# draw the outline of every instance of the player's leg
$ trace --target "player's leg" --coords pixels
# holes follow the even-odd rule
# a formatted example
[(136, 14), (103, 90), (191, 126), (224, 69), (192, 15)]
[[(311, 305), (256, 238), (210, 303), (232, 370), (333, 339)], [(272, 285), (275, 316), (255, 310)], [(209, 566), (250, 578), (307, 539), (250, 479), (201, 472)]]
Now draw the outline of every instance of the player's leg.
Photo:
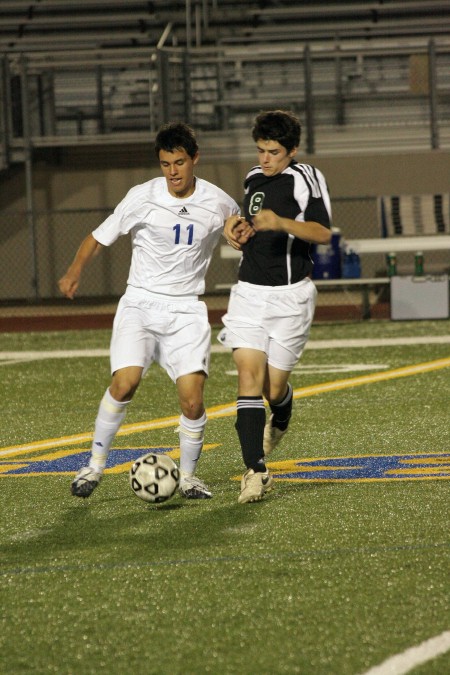
[[(270, 337), (268, 351), (268, 365), (264, 387), (264, 394), (270, 405), (271, 413), (264, 432), (264, 452), (266, 457), (278, 445), (287, 431), (292, 412), (293, 394), (292, 388), (289, 382), (289, 376), (302, 354), (308, 339), (313, 319), (317, 292), (315, 286), (308, 278), (288, 289), (279, 290), (276, 300), (277, 313), (271, 318), (268, 330)], [(293, 306), (297, 308), (295, 312), (291, 311)]]
[(120, 301), (115, 317), (111, 341), (110, 352), (112, 379), (111, 384), (103, 396), (97, 414), (89, 464), (77, 474), (71, 486), (72, 494), (81, 497), (88, 497), (98, 485), (103, 474), (111, 444), (125, 417), (126, 409), (136, 390), (143, 374), (152, 362), (156, 341), (154, 336), (146, 327), (152, 324), (151, 317), (146, 317), (146, 307), (139, 307), (139, 302), (125, 294)]
[(238, 372), (238, 388), (236, 428), (240, 442), (243, 460), (247, 469), (241, 481), (241, 493), (238, 499), (240, 503), (259, 501), (267, 491), (271, 488), (272, 480), (267, 470), (264, 460), (263, 439), (266, 416), (262, 393), (266, 370), (267, 356), (264, 351), (245, 348), (238, 348), (233, 351), (233, 356)]
[(99, 472), (103, 472), (112, 442), (125, 417), (127, 407), (136, 392), (142, 376), (143, 367), (132, 366), (120, 369), (113, 374), (112, 381), (101, 402), (96, 419), (89, 466)]
[(210, 356), (211, 330), (208, 320), (207, 309), (204, 302), (184, 300), (170, 303), (171, 316), (170, 329), (160, 336), (158, 362), (167, 372), (176, 385), (181, 409), (180, 423), (178, 429), (180, 444), (180, 496), (191, 499), (203, 499), (211, 497), (211, 491), (195, 474), (203, 446), (206, 422), (206, 417), (203, 400), (204, 385), (208, 373)]
[(83, 467), (72, 482), (71, 489), (73, 496), (88, 497), (97, 486), (101, 479), (106, 465), (108, 455), (114, 438), (124, 420), (127, 407), (137, 389), (142, 376), (143, 368), (134, 366), (120, 369), (113, 374), (111, 385), (106, 391), (100, 403), (95, 423), (89, 463), (87, 467)]
[(176, 382), (177, 389), (181, 410), (180, 420), (178, 429), (180, 445), (180, 495), (186, 498), (203, 499), (212, 497), (210, 489), (195, 475), (198, 462), (203, 448), (205, 428), (207, 420), (203, 400), (204, 387), (206, 376), (204, 372), (197, 372), (180, 376)]
[(233, 357), (238, 370), (238, 390), (236, 427), (241, 447), (243, 459), (246, 469), (241, 482), (241, 493), (238, 500), (241, 503), (260, 500), (271, 485), (272, 481), (264, 463), (263, 438), (266, 414), (262, 395), (266, 369), (269, 339), (263, 318), (266, 312), (266, 288), (253, 286), (239, 282), (231, 291), (227, 313), (222, 319), (225, 327), (217, 337), (223, 345), (233, 349)]
[(264, 388), (264, 394), (270, 405), (271, 413), (264, 430), (264, 455), (267, 457), (280, 442), (287, 431), (292, 412), (293, 394), (293, 390), (291, 385), (288, 380), (290, 375), (289, 371), (281, 370), (270, 365), (267, 366), (266, 377)]

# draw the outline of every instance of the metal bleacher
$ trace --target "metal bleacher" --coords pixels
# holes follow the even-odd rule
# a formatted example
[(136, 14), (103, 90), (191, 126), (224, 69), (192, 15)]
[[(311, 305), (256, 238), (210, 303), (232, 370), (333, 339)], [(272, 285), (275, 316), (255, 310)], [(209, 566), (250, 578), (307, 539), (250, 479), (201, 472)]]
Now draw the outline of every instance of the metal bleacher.
[(0, 124), (0, 162), (3, 167), (24, 157), (24, 148), (87, 143), (119, 143), (151, 136), (166, 119), (185, 119), (202, 131), (221, 134), (247, 129), (256, 111), (269, 107), (289, 107), (297, 111), (305, 121), (308, 152), (338, 151), (343, 147), (360, 151), (365, 142), (367, 148), (396, 147), (449, 147), (450, 135), (450, 3), (446, 1), (311, 2), (238, 0), (157, 0), (153, 2), (114, 0), (2, 0), (0, 16), (1, 87)]
[(79, 0), (2, 0), (0, 18), (0, 49), (10, 51), (96, 49), (122, 47), (156, 46), (167, 26), (171, 26), (171, 45), (197, 47), (239, 42), (263, 44), (281, 40), (310, 42), (317, 41), (326, 42), (337, 39), (356, 39), (371, 40), (381, 38), (393, 39), (405, 37), (445, 35), (448, 31), (449, 8), (447, 0), (382, 0), (367, 2), (356, 0), (300, 3), (294, 0), (166, 0)]

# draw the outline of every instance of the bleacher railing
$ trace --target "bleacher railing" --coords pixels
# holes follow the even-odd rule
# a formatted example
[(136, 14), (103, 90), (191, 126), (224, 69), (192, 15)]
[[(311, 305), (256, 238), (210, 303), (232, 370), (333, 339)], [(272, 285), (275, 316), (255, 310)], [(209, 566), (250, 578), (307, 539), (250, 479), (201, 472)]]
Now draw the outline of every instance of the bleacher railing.
[(289, 107), (301, 114), (306, 132), (306, 152), (315, 153), (339, 143), (339, 132), (352, 130), (357, 134), (380, 147), (380, 130), (395, 130), (407, 140), (414, 134), (417, 142), (426, 148), (438, 148), (450, 143), (450, 44), (445, 40), (432, 39), (414, 47), (355, 47), (285, 44), (248, 48), (233, 46), (189, 50), (178, 48), (136, 49), (131, 56), (127, 50), (79, 51), (67, 56), (43, 52), (4, 55), (1, 67), (2, 105), (0, 109), (1, 161), (23, 159), (27, 144), (37, 148), (90, 142), (117, 143), (152, 137), (160, 124), (169, 120), (185, 120), (201, 131), (247, 130), (255, 113), (267, 107)]

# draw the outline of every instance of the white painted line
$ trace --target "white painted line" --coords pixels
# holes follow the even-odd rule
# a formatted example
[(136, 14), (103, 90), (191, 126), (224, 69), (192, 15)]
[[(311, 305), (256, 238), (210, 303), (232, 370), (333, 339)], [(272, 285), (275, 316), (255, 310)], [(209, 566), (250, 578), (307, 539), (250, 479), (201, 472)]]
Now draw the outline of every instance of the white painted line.
[(84, 349), (82, 350), (64, 350), (42, 351), (18, 351), (4, 352), (0, 351), (0, 361), (29, 361), (49, 359), (58, 359), (92, 357), (109, 357), (109, 349)]
[(362, 675), (403, 675), (409, 672), (416, 667), (433, 659), (445, 653), (450, 650), (450, 631), (445, 631), (437, 636), (429, 639), (414, 647), (408, 649), (402, 653), (392, 656), (379, 665), (371, 668)]
[[(427, 336), (407, 337), (385, 338), (336, 339), (330, 340), (309, 340), (305, 348), (311, 350), (329, 349), (350, 348), (362, 348), (417, 345), (444, 344), (450, 344), (450, 335), (444, 335), (440, 336)], [(221, 345), (212, 345), (212, 353), (230, 352), (232, 350)]]
[[(373, 339), (369, 338), (355, 339), (313, 340), (307, 343), (306, 348), (311, 350), (349, 348), (363, 348), (411, 345), (450, 344), (450, 334), (440, 336), (429, 336), (386, 338)], [(46, 351), (0, 351), (0, 363), (14, 361), (19, 362), (48, 359), (59, 359), (93, 357), (109, 357), (109, 349), (95, 349), (60, 350)], [(211, 348), (212, 353), (231, 353), (231, 349), (225, 347), (219, 344), (213, 344)]]
[(306, 342), (306, 348), (312, 349), (363, 348), (394, 346), (428, 345), (431, 344), (450, 344), (450, 335), (444, 335), (440, 336), (425, 336), (407, 337), (385, 338), (336, 339), (334, 340), (319, 340)]
[[(363, 363), (333, 364), (328, 365), (324, 364), (314, 364), (304, 365), (300, 363), (291, 370), (293, 375), (298, 374), (311, 374), (328, 373), (332, 374), (339, 373), (345, 373), (382, 370), (390, 367), (386, 364)], [(229, 376), (238, 376), (238, 370), (228, 370), (224, 373)]]

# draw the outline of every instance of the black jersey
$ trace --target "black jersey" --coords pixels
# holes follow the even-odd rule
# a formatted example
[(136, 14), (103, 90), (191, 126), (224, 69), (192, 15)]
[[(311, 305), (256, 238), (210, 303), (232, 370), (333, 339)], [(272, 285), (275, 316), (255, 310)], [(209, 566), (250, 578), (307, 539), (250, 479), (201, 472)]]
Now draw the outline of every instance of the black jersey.
[[(324, 176), (319, 170), (310, 165), (293, 162), (282, 173), (269, 177), (265, 177), (260, 166), (252, 167), (245, 180), (244, 213), (247, 221), (251, 223), (252, 217), (262, 208), (270, 209), (279, 216), (299, 221), (315, 221), (326, 227), (331, 228), (331, 212), (330, 201)], [(312, 273), (313, 265), (310, 254), (310, 244), (292, 235), (277, 231), (259, 231), (242, 248), (243, 254), (239, 270), (239, 280), (259, 285), (276, 286), (296, 283)]]

